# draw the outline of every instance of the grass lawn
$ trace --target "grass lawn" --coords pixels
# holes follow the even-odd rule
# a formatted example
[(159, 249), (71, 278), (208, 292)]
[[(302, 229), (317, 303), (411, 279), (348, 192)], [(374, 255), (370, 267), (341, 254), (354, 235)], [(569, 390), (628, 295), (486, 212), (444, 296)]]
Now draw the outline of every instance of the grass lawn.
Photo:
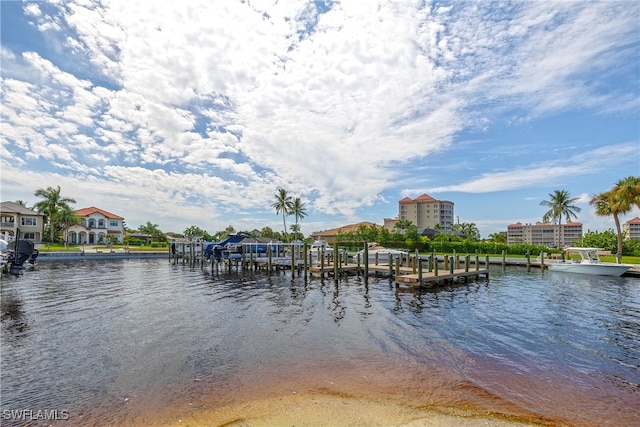
[(131, 252), (140, 251), (157, 251), (159, 252), (164, 251), (169, 252), (169, 246), (163, 247), (141, 246), (114, 245), (111, 247), (104, 245), (70, 245), (66, 247), (61, 243), (49, 244), (45, 243), (36, 247), (41, 252), (79, 252), (83, 250), (100, 250), (104, 251), (126, 249)]

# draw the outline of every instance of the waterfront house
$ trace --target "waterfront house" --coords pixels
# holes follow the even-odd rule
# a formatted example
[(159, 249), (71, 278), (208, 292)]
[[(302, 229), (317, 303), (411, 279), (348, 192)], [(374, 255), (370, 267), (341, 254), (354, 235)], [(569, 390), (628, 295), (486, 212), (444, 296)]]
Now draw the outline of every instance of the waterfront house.
[(362, 227), (368, 228), (371, 226), (382, 228), (380, 225), (369, 222), (360, 222), (360, 223), (348, 225), (341, 227), (312, 233), (310, 236), (313, 240), (323, 240), (330, 244), (334, 243), (336, 240), (338, 235), (354, 232), (356, 232)]
[(0, 237), (5, 240), (9, 241), (14, 239), (18, 230), (20, 231), (20, 238), (29, 240), (35, 243), (41, 243), (44, 231), (44, 215), (39, 213), (19, 204), (8, 201), (0, 203)]
[(116, 243), (122, 243), (124, 239), (124, 227), (125, 223), (124, 218), (112, 213), (96, 207), (89, 207), (74, 211), (76, 215), (81, 218), (81, 224), (71, 226), (67, 228), (66, 242), (73, 244), (96, 244), (100, 243), (105, 244), (109, 242)]

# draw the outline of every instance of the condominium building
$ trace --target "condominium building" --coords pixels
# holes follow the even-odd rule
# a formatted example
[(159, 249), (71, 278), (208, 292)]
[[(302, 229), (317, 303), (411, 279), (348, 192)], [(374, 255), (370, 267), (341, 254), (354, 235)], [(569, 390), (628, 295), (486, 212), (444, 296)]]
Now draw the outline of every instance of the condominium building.
[(628, 221), (623, 224), (623, 230), (626, 234), (626, 239), (640, 239), (640, 217), (636, 217)]
[(426, 228), (431, 229), (436, 228), (440, 228), (444, 230), (450, 230), (454, 220), (454, 203), (449, 201), (437, 200), (427, 194), (423, 194), (417, 198), (413, 199), (406, 197), (399, 201), (399, 214), (398, 218), (402, 220), (408, 220), (420, 229)]
[(582, 238), (582, 223), (576, 222), (569, 222), (561, 225), (549, 223), (543, 223), (537, 222), (534, 224), (523, 224), (520, 222), (507, 226), (507, 242), (509, 245), (521, 243), (551, 247), (570, 246)]

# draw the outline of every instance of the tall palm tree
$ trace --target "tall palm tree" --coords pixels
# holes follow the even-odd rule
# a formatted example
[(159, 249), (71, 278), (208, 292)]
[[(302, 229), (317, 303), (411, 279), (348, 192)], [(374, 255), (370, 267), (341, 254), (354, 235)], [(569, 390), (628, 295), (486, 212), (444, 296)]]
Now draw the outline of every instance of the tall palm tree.
[(640, 176), (630, 176), (623, 179), (617, 181), (613, 189), (617, 193), (619, 197), (625, 205), (628, 204), (631, 208), (634, 205), (640, 208)]
[(295, 219), (296, 232), (300, 232), (299, 220), (301, 220), (307, 216), (306, 204), (302, 202), (300, 198), (298, 197), (293, 200), (291, 205), (290, 214), (294, 215)]
[(590, 201), (590, 204), (594, 206), (596, 215), (601, 216), (613, 216), (617, 234), (617, 256), (618, 262), (621, 262), (621, 255), (623, 243), (622, 240), (622, 233), (620, 224), (619, 215), (627, 212), (621, 211), (620, 206), (621, 207), (615, 197), (615, 192), (611, 190), (610, 191), (604, 192), (594, 195)]
[(275, 196), (276, 200), (271, 206), (276, 210), (276, 214), (282, 213), (283, 219), (284, 232), (285, 240), (288, 240), (288, 237), (286, 229), (286, 216), (290, 214), (292, 206), (292, 197), (288, 194), (287, 190), (283, 188), (279, 188)]
[(62, 197), (60, 186), (57, 186), (57, 188), (49, 187), (45, 189), (40, 188), (35, 191), (34, 195), (43, 199), (35, 204), (34, 207), (38, 212), (44, 214), (49, 222), (50, 228), (50, 242), (54, 241), (55, 226), (57, 225), (56, 218), (57, 213), (62, 209), (70, 209), (69, 204), (77, 202), (71, 198)]
[(550, 200), (545, 200), (540, 203), (541, 206), (545, 206), (550, 208), (543, 216), (543, 222), (554, 222), (558, 221), (559, 229), (559, 239), (558, 246), (563, 246), (563, 238), (562, 225), (563, 215), (569, 222), (573, 216), (573, 218), (577, 218), (577, 213), (581, 211), (581, 209), (573, 204), (580, 198), (571, 198), (569, 193), (565, 190), (555, 190), (554, 192), (549, 194)]
[(621, 260), (623, 247), (623, 237), (619, 217), (631, 211), (634, 206), (640, 207), (640, 177), (629, 176), (616, 182), (615, 186), (611, 190), (594, 195), (590, 202), (595, 208), (596, 215), (601, 216), (613, 216), (617, 234), (617, 259), (620, 264)]

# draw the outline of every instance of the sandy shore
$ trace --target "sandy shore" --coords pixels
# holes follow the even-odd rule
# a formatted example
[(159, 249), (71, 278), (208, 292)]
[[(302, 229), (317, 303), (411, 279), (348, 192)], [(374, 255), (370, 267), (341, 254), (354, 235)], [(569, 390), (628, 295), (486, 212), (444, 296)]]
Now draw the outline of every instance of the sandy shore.
[(410, 427), (425, 426), (479, 426), (504, 427), (542, 425), (538, 423), (499, 418), (486, 414), (460, 411), (451, 409), (417, 408), (394, 403), (355, 398), (347, 396), (319, 394), (291, 395), (250, 401), (222, 407), (212, 410), (195, 410), (186, 412), (180, 417), (170, 421), (165, 419), (164, 426), (250, 426), (254, 427), (269, 426), (406, 426)]

